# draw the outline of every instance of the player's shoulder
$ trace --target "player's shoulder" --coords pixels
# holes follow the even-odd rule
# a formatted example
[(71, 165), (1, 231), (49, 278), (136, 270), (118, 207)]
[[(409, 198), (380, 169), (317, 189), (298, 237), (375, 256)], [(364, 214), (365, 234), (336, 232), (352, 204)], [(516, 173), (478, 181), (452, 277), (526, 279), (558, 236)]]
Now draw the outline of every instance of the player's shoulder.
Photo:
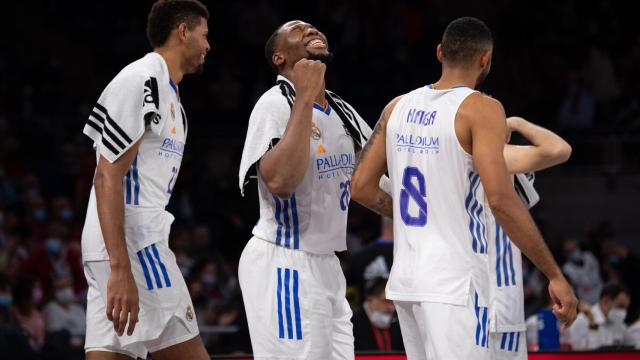
[(147, 54), (143, 57), (132, 62), (123, 68), (114, 78), (111, 83), (114, 84), (122, 84), (139, 81), (145, 81), (152, 77), (159, 78), (164, 75), (163, 61), (160, 55), (152, 52)]
[(288, 93), (284, 93), (279, 85), (274, 85), (264, 93), (260, 97), (256, 103), (254, 109), (260, 109), (266, 111), (271, 110), (276, 111), (280, 111), (290, 109), (289, 102), (290, 100), (293, 104), (294, 97)]
[(470, 93), (460, 106), (462, 110), (462, 108), (475, 110), (483, 109), (484, 111), (499, 112), (504, 113), (504, 107), (500, 101), (487, 94), (477, 91)]

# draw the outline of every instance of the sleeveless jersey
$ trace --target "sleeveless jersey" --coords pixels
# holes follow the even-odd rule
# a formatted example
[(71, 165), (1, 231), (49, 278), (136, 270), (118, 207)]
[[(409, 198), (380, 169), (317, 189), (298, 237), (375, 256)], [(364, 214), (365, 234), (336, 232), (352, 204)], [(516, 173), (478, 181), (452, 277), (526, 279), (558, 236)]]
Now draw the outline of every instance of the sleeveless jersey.
[[(312, 110), (312, 130), (309, 136), (310, 147), (309, 152), (310, 158), (304, 178), (289, 199), (283, 199), (271, 193), (258, 173), (257, 177), (259, 194), (260, 218), (253, 230), (254, 236), (281, 246), (318, 254), (325, 254), (346, 250), (346, 234), (347, 216), (350, 197), (350, 180), (355, 165), (354, 142), (350, 131), (338, 115), (338, 111), (347, 112), (354, 116), (354, 126), (366, 133), (370, 134), (371, 130), (350, 105), (340, 99), (332, 93), (328, 93), (327, 97), (338, 109), (330, 105), (322, 106), (315, 104)], [(293, 86), (286, 78), (278, 76), (280, 86), (275, 86), (266, 92), (257, 102), (252, 112), (243, 156), (252, 152), (252, 146), (266, 146), (257, 153), (261, 156), (268, 149), (269, 143), (283, 135), (290, 113), (290, 106), (294, 100), (291, 94)], [(270, 139), (266, 139), (264, 134), (269, 132), (275, 129)], [(241, 184), (245, 175), (241, 169)]]
[(488, 247), (485, 224), (483, 218), (484, 207), (483, 203), (484, 193), (480, 178), (474, 167), (472, 156), (461, 147), (455, 132), (455, 118), (461, 103), (474, 91), (464, 86), (446, 90), (434, 90), (429, 87), (423, 87), (406, 94), (396, 105), (387, 124), (386, 137), (387, 164), (392, 185), (394, 232), (394, 260), (387, 287), (386, 297), (393, 300), (439, 302), (466, 306), (473, 289), (478, 293), (478, 306), (486, 306), (488, 299), (487, 251)]
[[(140, 141), (138, 151), (129, 170), (123, 178), (124, 196), (125, 235), (128, 247), (136, 251), (158, 241), (166, 241), (173, 216), (165, 211), (180, 169), (187, 133), (186, 116), (179, 99), (177, 86), (171, 82), (165, 61), (159, 54), (152, 52), (124, 68), (109, 84), (103, 92), (88, 118), (84, 131), (94, 142), (97, 160), (101, 155), (113, 163), (136, 142)], [(108, 260), (98, 217), (95, 190), (92, 185), (82, 239), (83, 261)]]

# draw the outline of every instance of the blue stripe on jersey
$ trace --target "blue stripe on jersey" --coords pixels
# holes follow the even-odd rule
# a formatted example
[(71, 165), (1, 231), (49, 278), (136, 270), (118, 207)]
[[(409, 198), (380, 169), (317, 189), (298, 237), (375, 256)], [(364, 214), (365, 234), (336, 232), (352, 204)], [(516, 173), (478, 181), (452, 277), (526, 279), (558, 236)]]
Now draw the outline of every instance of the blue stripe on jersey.
[(504, 350), (505, 348), (507, 336), (507, 333), (502, 333), (502, 337), (501, 342), (500, 349)]
[(500, 236), (501, 228), (500, 226), (496, 221), (495, 226), (495, 234), (496, 256), (496, 271), (497, 283), (497, 287), (501, 287), (502, 285), (500, 266), (501, 252)]
[(502, 260), (503, 266), (504, 280), (505, 286), (510, 286), (510, 280), (508, 267), (507, 260), (507, 256), (508, 239), (504, 231), (501, 231), (502, 235), (501, 234), (503, 245), (503, 253)]
[(515, 333), (514, 332), (510, 332), (512, 333), (509, 333), (509, 339), (508, 350), (511, 351), (513, 350), (513, 345)]
[(483, 329), (483, 335), (482, 342), (481, 346), (486, 347), (488, 346), (488, 333), (487, 335), (488, 328), (487, 324), (488, 318), (488, 309), (485, 307), (483, 307), (482, 325)]
[(134, 205), (139, 205), (139, 196), (140, 186), (138, 172), (138, 155), (137, 153), (135, 159), (134, 157), (133, 168), (134, 192)]
[(282, 279), (281, 268), (277, 268), (277, 295), (276, 293), (277, 301), (278, 324), (279, 334), (279, 338), (283, 339), (284, 337), (284, 331), (282, 311), (282, 301), (281, 297), (282, 291)]
[(155, 243), (151, 245), (151, 246), (153, 254), (161, 269), (165, 283), (166, 287), (171, 287), (171, 283), (166, 267), (163, 262), (162, 262), (157, 248)]
[(477, 293), (475, 293), (474, 302), (474, 308), (477, 322), (476, 331), (476, 345), (480, 345), (480, 334), (482, 330), (481, 328), (478, 301), (478, 297)]
[(272, 195), (274, 200), (275, 206), (275, 218), (278, 224), (276, 236), (276, 245), (281, 245), (281, 239), (282, 235), (281, 232), (282, 228), (282, 224), (280, 219), (281, 207), (279, 199), (274, 195)]
[(510, 240), (506, 234), (505, 235), (506, 239), (507, 237), (508, 250), (509, 260), (511, 275), (511, 285), (514, 286), (516, 285), (516, 281), (514, 263), (513, 259), (512, 244)]
[(132, 196), (131, 191), (131, 170), (129, 170), (126, 175), (125, 180), (125, 204), (131, 204), (131, 200)]
[(151, 290), (153, 289), (153, 285), (150, 277), (149, 272), (144, 259), (142, 252), (142, 250), (138, 250), (137, 255), (139, 260), (145, 277), (148, 289)]
[(159, 289), (163, 287), (161, 280), (154, 261), (148, 247), (144, 248), (144, 250), (146, 255), (155, 278), (157, 287)]
[(290, 288), (289, 283), (290, 285), (290, 269), (285, 268), (285, 276), (284, 280), (285, 294), (285, 312), (287, 324), (287, 333), (289, 339), (293, 339), (293, 331), (292, 324), (290, 292), (289, 290)]
[[(476, 221), (476, 233), (478, 240), (480, 244), (480, 253), (486, 253), (487, 249), (485, 235), (486, 229), (484, 224), (480, 216), (481, 216), (483, 210), (483, 206), (477, 199), (477, 191), (480, 186), (481, 182), (480, 183), (479, 179), (473, 191), (473, 196), (475, 212), (473, 211), (471, 212), (475, 215)], [(475, 174), (479, 178), (479, 174)]]
[(290, 243), (291, 233), (290, 229), (291, 227), (289, 221), (289, 201), (287, 200), (283, 200), (284, 204), (283, 215), (283, 219), (285, 226), (285, 241), (284, 243), (285, 247), (290, 247)]
[(293, 223), (294, 241), (294, 249), (299, 249), (299, 224), (297, 211), (296, 198), (296, 197), (294, 192), (291, 198), (292, 218)]
[(473, 189), (476, 183), (479, 179), (479, 177), (475, 176), (473, 172), (469, 173), (470, 186), (469, 191), (465, 200), (465, 208), (468, 214), (470, 219), (469, 225), (469, 229), (473, 241), (472, 244), (472, 248), (474, 252), (478, 252), (477, 247), (478, 247), (477, 240), (474, 233), (473, 229), (475, 225), (475, 219), (471, 214), (469, 206), (470, 206), (473, 194)]
[(520, 332), (515, 333), (517, 334), (515, 349), (515, 352), (518, 352), (519, 346)]
[(293, 286), (294, 308), (295, 313), (296, 335), (296, 339), (301, 341), (302, 337), (301, 318), (299, 300), (299, 292), (298, 271), (293, 269)]

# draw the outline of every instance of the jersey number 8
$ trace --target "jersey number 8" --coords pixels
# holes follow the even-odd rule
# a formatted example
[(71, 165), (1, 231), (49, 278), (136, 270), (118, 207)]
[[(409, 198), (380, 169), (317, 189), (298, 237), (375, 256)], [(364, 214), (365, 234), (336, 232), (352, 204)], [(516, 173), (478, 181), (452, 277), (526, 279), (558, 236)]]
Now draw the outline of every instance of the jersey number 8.
[[(427, 225), (426, 185), (424, 176), (417, 167), (406, 167), (403, 174), (402, 183), (403, 187), (400, 193), (400, 212), (402, 220), (408, 226), (421, 227)], [(418, 209), (418, 213), (415, 217), (409, 213), (409, 204), (411, 198), (417, 205)], [(415, 177), (417, 181), (417, 188), (412, 181)]]

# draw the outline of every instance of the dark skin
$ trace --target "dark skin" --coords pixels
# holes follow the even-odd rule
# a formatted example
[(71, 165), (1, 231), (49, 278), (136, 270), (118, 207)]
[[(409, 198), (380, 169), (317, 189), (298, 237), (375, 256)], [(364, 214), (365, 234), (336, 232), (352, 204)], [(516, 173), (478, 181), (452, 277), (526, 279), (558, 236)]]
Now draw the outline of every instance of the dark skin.
[(285, 132), (276, 145), (264, 154), (259, 163), (258, 170), (260, 175), (270, 192), (282, 198), (289, 198), (303, 179), (309, 162), (311, 123), (313, 102), (324, 103), (324, 95), (325, 87), (324, 76), (327, 65), (317, 60), (306, 60), (310, 55), (329, 54), (328, 43), (325, 36), (310, 24), (296, 20), (284, 24), (278, 31), (278, 37), (276, 43), (276, 50), (273, 55), (272, 60), (278, 67), (280, 74), (292, 81), (296, 91), (296, 96)]
[[(512, 240), (522, 251), (550, 280), (549, 292), (554, 303), (553, 311), (566, 329), (576, 319), (577, 300), (571, 287), (563, 275), (540, 234), (528, 211), (519, 199), (512, 185), (504, 155), (505, 142), (509, 135), (504, 109), (498, 101), (477, 92), (468, 96), (460, 107), (455, 119), (455, 130), (459, 143), (468, 154), (472, 155), (475, 166), (479, 174), (492, 211), (498, 221)], [(373, 134), (359, 157), (351, 181), (351, 195), (353, 199), (382, 215), (390, 217), (393, 213), (393, 199), (378, 187), (378, 178), (387, 171), (386, 146), (386, 125), (400, 97), (390, 102), (385, 108)], [(442, 77), (434, 84), (433, 89), (448, 89), (460, 85), (475, 88), (478, 82), (488, 74), (491, 64), (492, 45), (487, 45), (484, 51), (466, 63), (451, 64), (445, 60), (440, 44), (437, 49), (437, 57), (443, 64)]]

